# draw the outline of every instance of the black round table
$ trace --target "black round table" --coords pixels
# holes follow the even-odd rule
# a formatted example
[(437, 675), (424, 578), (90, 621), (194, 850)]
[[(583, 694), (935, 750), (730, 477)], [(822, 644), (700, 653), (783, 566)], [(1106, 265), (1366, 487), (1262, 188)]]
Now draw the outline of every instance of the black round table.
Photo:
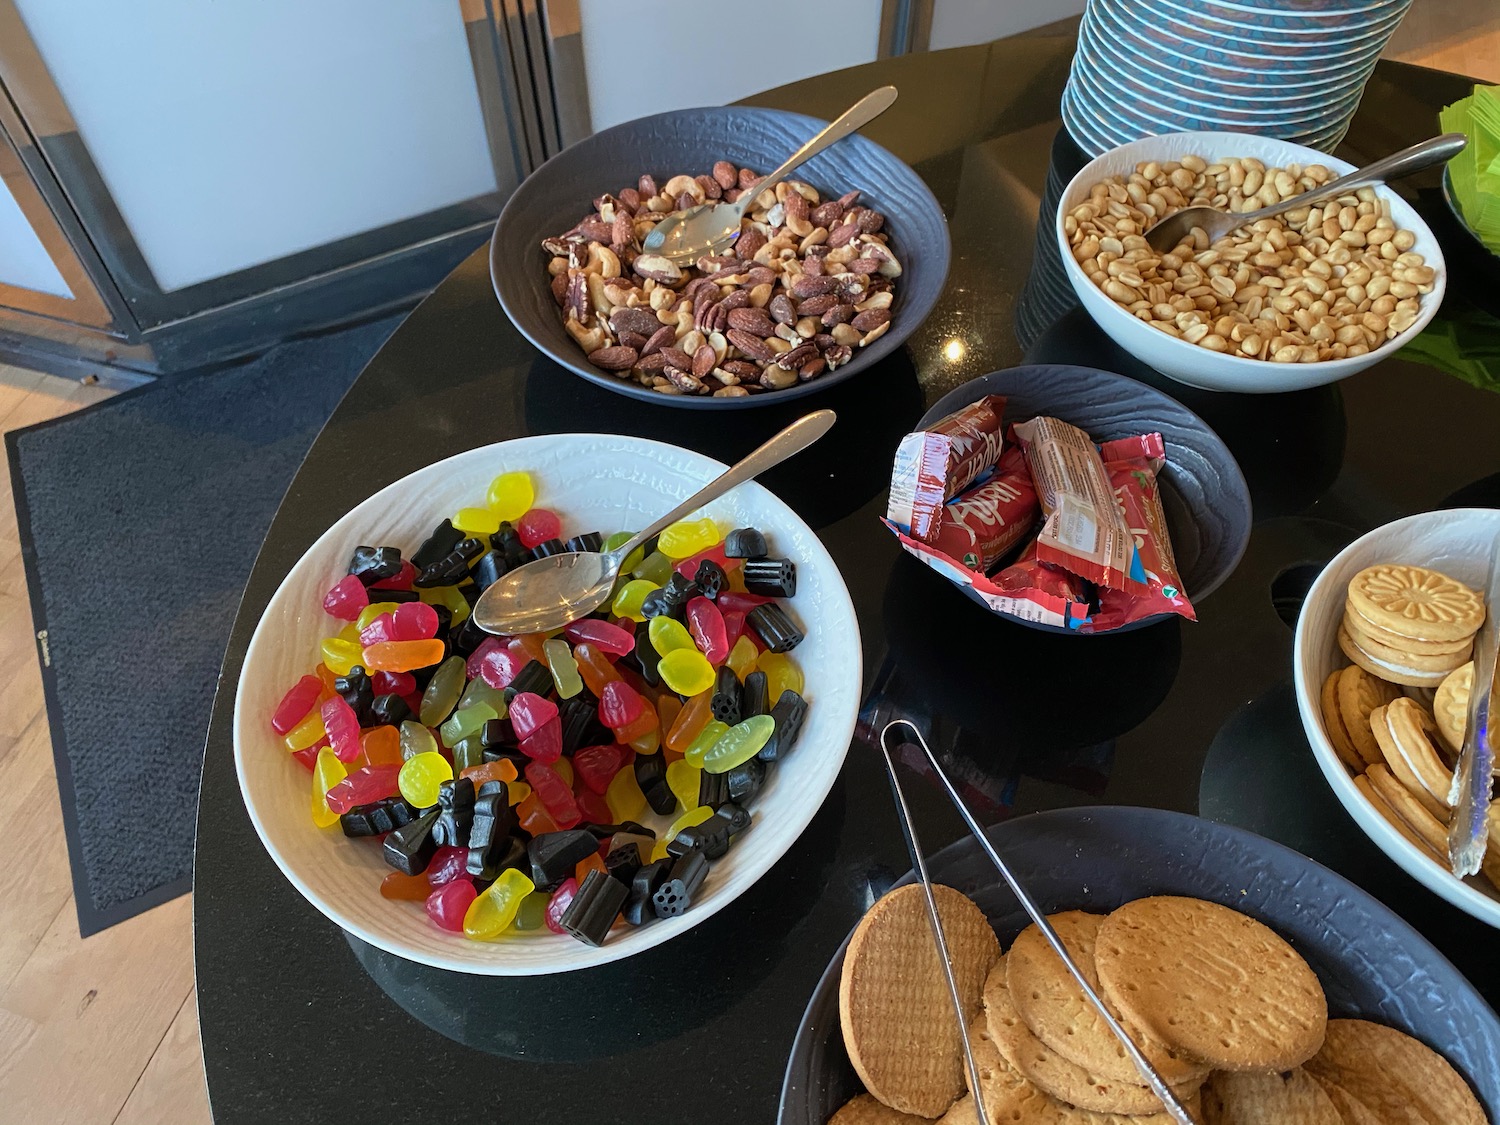
[[(871, 733), (893, 713), (921, 723), (985, 820), (1052, 807), (1098, 803), (1164, 806), (1239, 824), (1291, 845), (1351, 877), (1416, 924), (1494, 1001), (1500, 997), (1493, 933), (1420, 887), (1374, 849), (1333, 799), (1311, 759), (1290, 688), (1292, 626), (1299, 598), (1321, 563), (1363, 530), (1409, 513), (1450, 504), (1500, 502), (1500, 396), (1429, 365), (1397, 359), (1336, 386), (1286, 396), (1215, 396), (1166, 381), (1117, 352), (1081, 312), (1056, 299), (1055, 258), (1031, 252), (1045, 182), (1066, 182), (1083, 158), (1059, 130), (1057, 110), (1073, 43), (1059, 38), (1027, 38), (882, 62), (777, 89), (754, 100), (829, 118), (870, 87), (894, 82), (902, 100), (867, 132), (910, 162), (932, 187), (952, 222), (954, 265), (937, 311), (890, 361), (815, 399), (722, 414), (676, 411), (604, 392), (537, 356), (497, 307), (480, 249), (413, 313), (362, 374), (309, 453), (266, 538), (233, 630), (207, 744), (198, 826), (194, 903), (198, 1001), (209, 1092), (216, 1122), (524, 1122), (551, 1125), (774, 1121), (788, 1051), (806, 1001), (826, 962), (872, 899), (909, 866)], [(545, 978), (471, 978), (409, 964), (348, 937), (297, 895), (258, 842), (240, 798), (231, 753), (233, 693), (250, 634), (276, 584), (320, 532), (357, 502), (402, 475), (461, 450), (526, 434), (599, 429), (668, 440), (732, 462), (811, 405), (834, 407), (841, 420), (821, 444), (763, 478), (822, 536), (847, 578), (863, 632), (866, 706), (842, 776), (799, 843), (740, 900), (667, 945), (605, 968)], [(1040, 634), (989, 616), (901, 551), (880, 523), (893, 446), (931, 403), (961, 381), (1023, 360), (1029, 360), (1093, 364), (1152, 382), (1202, 414), (1237, 455), (1252, 488), (1257, 523), (1238, 571), (1199, 607), (1201, 620), (1088, 639)], [(1437, 109), (1468, 92), (1463, 78), (1382, 62), (1340, 155), (1359, 163), (1434, 133)], [(1488, 263), (1466, 259), (1429, 176), (1405, 183), (1451, 247), (1452, 286), (1435, 332), (1495, 323), (1468, 303)], [(909, 784), (922, 839), (933, 850), (963, 830), (932, 784)]]

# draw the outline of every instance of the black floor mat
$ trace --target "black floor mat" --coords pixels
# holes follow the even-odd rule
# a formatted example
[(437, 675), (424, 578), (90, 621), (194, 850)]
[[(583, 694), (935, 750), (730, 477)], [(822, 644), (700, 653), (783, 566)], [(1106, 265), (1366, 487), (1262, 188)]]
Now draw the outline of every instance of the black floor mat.
[(190, 890), (195, 813), (203, 746), (225, 645), (249, 573), (272, 517), (311, 443), (353, 380), (403, 318), (396, 316), (281, 346), (238, 367), (165, 379), (76, 413), (6, 435), (21, 539), (38, 644), (81, 931), (85, 936)]

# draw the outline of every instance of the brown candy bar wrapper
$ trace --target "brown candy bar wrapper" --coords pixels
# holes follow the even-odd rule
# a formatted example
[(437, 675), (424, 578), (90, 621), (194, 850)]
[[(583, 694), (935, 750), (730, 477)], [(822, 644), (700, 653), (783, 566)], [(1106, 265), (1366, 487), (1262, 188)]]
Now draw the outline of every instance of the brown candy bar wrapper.
[(887, 517), (904, 532), (924, 542), (932, 542), (944, 502), (956, 496), (999, 460), (1004, 440), (1002, 421), (1005, 404), (1004, 396), (987, 396), (938, 421), (932, 428), (905, 435), (897, 449), (892, 475)]
[(1132, 578), (1134, 542), (1120, 510), (1098, 449), (1086, 432), (1056, 418), (1039, 417), (1013, 427), (1017, 439), (1022, 445), (1045, 519), (1038, 538), (1037, 555), (1041, 562), (1057, 565), (1100, 586), (1115, 589), (1141, 588)]
[(1158, 432), (1105, 443), (1099, 450), (1135, 548), (1136, 569), (1141, 581), (1125, 590), (1100, 588), (1099, 604), (1088, 631), (1109, 631), (1148, 617), (1170, 613), (1196, 621), (1195, 612), (1184, 590), (1172, 551), (1160, 497), (1158, 474), (1165, 459), (1164, 439)]
[(927, 541), (934, 549), (973, 571), (987, 572), (1017, 544), (1034, 526), (1040, 513), (1039, 503), (1021, 449), (1009, 446), (1001, 456), (993, 475), (943, 505), (938, 514), (934, 532)]

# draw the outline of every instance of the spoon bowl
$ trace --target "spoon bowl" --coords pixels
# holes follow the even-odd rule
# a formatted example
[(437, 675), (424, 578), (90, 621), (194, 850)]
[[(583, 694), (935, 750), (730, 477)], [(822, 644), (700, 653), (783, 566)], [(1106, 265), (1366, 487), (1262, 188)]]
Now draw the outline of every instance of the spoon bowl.
[(827, 433), (837, 419), (832, 409), (812, 412), (789, 425), (714, 480), (611, 552), (577, 552), (536, 559), (502, 576), (484, 591), (471, 611), (475, 623), (489, 633), (508, 636), (556, 630), (595, 611), (608, 600), (624, 560), (638, 547), (675, 522), (806, 448)]

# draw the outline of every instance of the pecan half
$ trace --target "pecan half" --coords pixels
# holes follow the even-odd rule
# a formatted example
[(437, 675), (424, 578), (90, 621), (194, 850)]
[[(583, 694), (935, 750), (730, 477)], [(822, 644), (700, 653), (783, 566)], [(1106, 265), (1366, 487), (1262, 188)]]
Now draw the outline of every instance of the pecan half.
[(684, 392), (695, 393), (702, 391), (704, 386), (701, 380), (688, 371), (679, 369), (669, 364), (663, 369), (663, 373), (672, 384)]
[(588, 321), (592, 310), (587, 281), (588, 274), (575, 273), (568, 282), (566, 293), (566, 306), (573, 318), (581, 323)]
[(823, 353), (823, 357), (830, 370), (848, 361), (852, 355), (852, 350), (849, 346), (841, 345), (836, 345), (827, 349)]
[(806, 363), (817, 357), (818, 353), (814, 345), (807, 343), (793, 348), (789, 351), (777, 357), (776, 365), (786, 370), (798, 370)]
[(745, 331), (734, 329), (730, 329), (726, 334), (729, 341), (732, 345), (751, 358), (767, 362), (774, 360), (776, 353), (761, 338)]
[(589, 362), (605, 370), (616, 371), (627, 370), (636, 364), (638, 357), (636, 349), (626, 346), (618, 345), (599, 349), (588, 354)]

